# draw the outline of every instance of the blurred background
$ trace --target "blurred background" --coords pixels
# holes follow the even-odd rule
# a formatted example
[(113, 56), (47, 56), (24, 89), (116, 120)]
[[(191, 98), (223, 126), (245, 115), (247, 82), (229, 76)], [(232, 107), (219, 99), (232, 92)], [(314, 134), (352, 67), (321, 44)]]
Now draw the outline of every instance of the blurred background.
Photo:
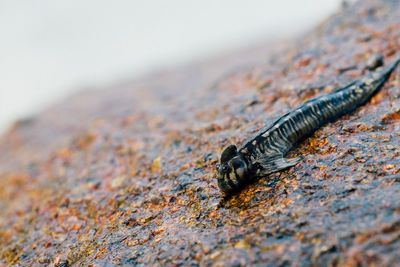
[(62, 1), (46, 0), (38, 1), (20, 0), (0, 0), (0, 134), (4, 132), (15, 120), (36, 114), (50, 105), (79, 90), (87, 88), (100, 88), (123, 79), (131, 79), (146, 73), (175, 66), (215, 55), (259, 42), (294, 36), (310, 29), (331, 14), (339, 10), (342, 0), (283, 0), (279, 1), (267, 0), (242, 1), (238, 0), (205, 0), (199, 1), (177, 0), (121, 0), (117, 1), (95, 0), (66, 0)]

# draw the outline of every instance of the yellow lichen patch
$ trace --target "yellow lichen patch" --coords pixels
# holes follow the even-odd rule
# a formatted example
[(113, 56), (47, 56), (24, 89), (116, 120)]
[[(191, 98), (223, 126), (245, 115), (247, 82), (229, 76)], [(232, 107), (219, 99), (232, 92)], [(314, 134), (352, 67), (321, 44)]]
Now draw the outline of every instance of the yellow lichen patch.
[(111, 181), (110, 185), (112, 189), (114, 189), (120, 187), (124, 181), (126, 177), (124, 176), (119, 176), (115, 178)]
[(161, 157), (158, 157), (154, 159), (151, 166), (151, 170), (152, 172), (156, 172), (160, 169), (162, 165), (161, 161)]
[(185, 165), (181, 166), (180, 171), (182, 171), (186, 170), (190, 168), (190, 164), (183, 164)]
[(251, 246), (249, 246), (251, 245), (247, 243), (246, 240), (241, 240), (237, 242), (236, 242), (234, 246), (235, 248), (246, 249), (244, 250), (249, 250)]
[(384, 166), (384, 169), (387, 170), (391, 170), (396, 166), (393, 164), (388, 164)]

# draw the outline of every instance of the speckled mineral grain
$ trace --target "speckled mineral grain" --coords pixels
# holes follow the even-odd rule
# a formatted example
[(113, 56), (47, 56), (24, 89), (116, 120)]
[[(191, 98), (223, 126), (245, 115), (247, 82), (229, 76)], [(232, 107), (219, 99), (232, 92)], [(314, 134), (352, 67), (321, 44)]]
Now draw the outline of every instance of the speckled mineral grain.
[(328, 92), (347, 84), (367, 72), (366, 63), (372, 54), (382, 54), (387, 64), (400, 56), (400, 0), (359, 1), (328, 19), (316, 29), (297, 40), (275, 46), (265, 46), (169, 71), (154, 74), (135, 81), (127, 81), (103, 90), (85, 92), (70, 98), (37, 116), (18, 122), (0, 141), (0, 265), (143, 265), (269, 265), (273, 266), (300, 265), (371, 265), (388, 266), (400, 263), (400, 69), (396, 70), (380, 92), (369, 102), (355, 112), (323, 127), (297, 147), (289, 156), (303, 155), (304, 160), (297, 166), (262, 179), (231, 198), (224, 198), (218, 189), (215, 177), (215, 166), (222, 149), (231, 143), (242, 144), (262, 127), (308, 99)]

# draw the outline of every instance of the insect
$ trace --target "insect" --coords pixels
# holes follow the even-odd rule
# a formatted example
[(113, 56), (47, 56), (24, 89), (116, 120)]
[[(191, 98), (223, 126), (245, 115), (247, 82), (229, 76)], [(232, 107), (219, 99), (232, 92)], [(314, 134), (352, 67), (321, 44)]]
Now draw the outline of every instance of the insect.
[(371, 98), (383, 85), (389, 78), (393, 71), (400, 62), (400, 58), (388, 66), (369, 73), (358, 80), (346, 86), (325, 95), (309, 100), (281, 117), (269, 126), (265, 128), (256, 136), (249, 141), (238, 150), (235, 145), (228, 146), (221, 154), (220, 162), (217, 166), (217, 179), (220, 190), (228, 194), (236, 192), (240, 190), (246, 185), (259, 178), (267, 176), (267, 175), (296, 165), (302, 158), (285, 158), (286, 153), (297, 143), (326, 123), (340, 116), (353, 111)]

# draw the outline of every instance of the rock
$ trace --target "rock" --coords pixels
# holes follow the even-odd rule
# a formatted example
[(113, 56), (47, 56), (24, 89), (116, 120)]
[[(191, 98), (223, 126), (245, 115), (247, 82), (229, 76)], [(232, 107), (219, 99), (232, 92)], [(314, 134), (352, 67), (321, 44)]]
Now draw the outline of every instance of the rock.
[[(219, 191), (215, 177), (215, 166), (222, 149), (232, 143), (241, 145), (264, 126), (311, 97), (326, 93), (354, 81), (364, 72), (365, 60), (371, 52), (384, 55), (387, 64), (400, 57), (398, 39), (400, 35), (400, 4), (399, 0), (385, 1), (360, 1), (328, 19), (314, 31), (290, 43), (260, 44), (252, 49), (144, 77), (138, 80), (122, 82), (107, 89), (80, 93), (32, 118), (31, 122), (17, 124), (0, 139), (0, 265), (28, 266), (42, 264), (59, 266), (160, 265), (229, 266), (233, 265), (308, 266), (355, 266), (362, 265), (393, 266), (399, 263), (400, 231), (399, 133), (400, 123), (397, 104), (400, 67), (396, 69), (382, 90), (370, 101), (354, 112), (324, 126), (294, 149), (289, 156), (303, 156), (301, 163), (291, 169), (273, 174), (249, 186), (236, 195), (226, 199)], [(342, 73), (337, 67), (353, 66)], [(375, 58), (370, 65), (375, 67), (381, 64)], [(367, 36), (361, 43), (357, 36)]]
[(384, 58), (383, 54), (379, 53), (377, 54), (372, 54), (369, 58), (366, 64), (366, 68), (369, 70), (375, 70), (375, 69), (384, 65)]

